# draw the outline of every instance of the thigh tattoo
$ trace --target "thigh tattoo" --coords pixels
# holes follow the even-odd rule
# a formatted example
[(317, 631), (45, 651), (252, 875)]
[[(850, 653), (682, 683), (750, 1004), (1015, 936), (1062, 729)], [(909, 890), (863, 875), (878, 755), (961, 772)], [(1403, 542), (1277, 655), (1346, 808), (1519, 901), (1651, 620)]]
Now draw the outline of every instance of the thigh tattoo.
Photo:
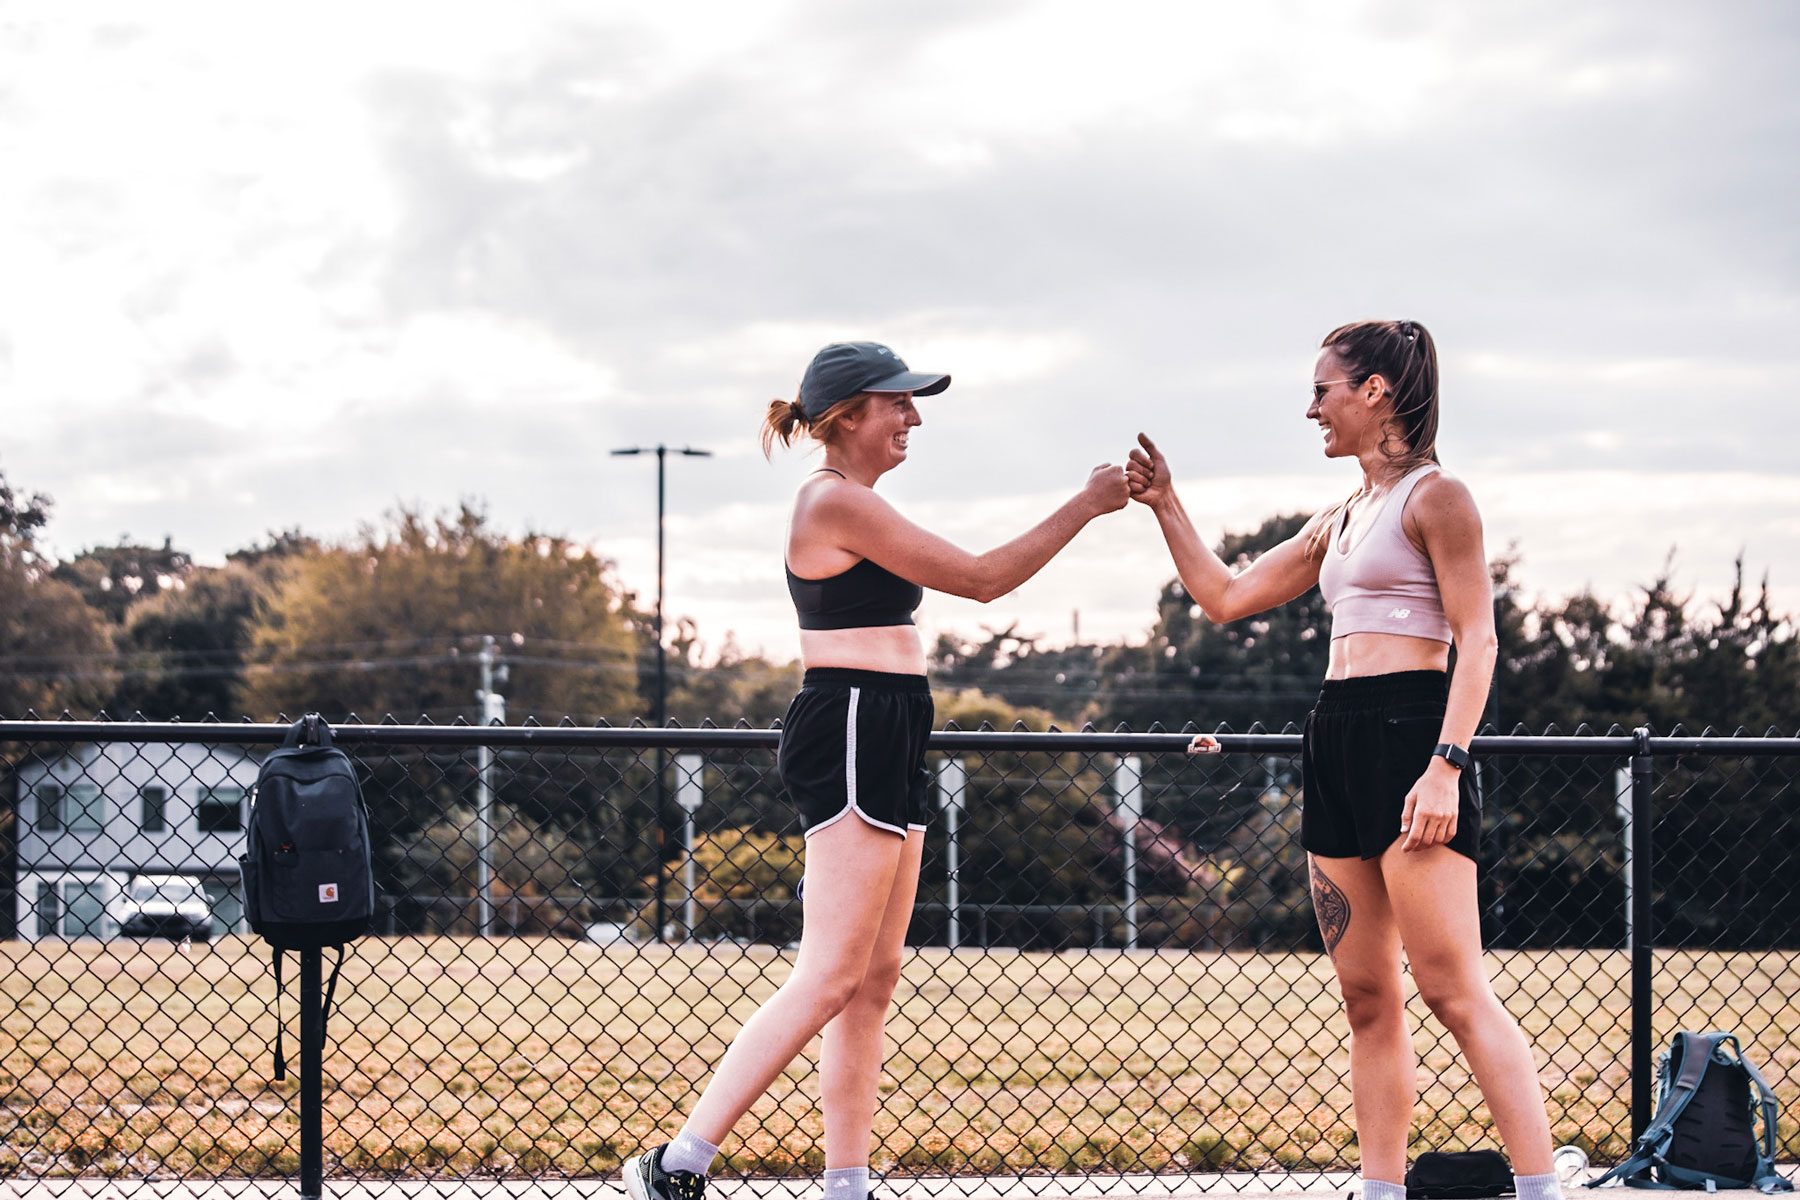
[(1350, 924), (1351, 908), (1347, 895), (1319, 866), (1316, 860), (1310, 866), (1312, 899), (1327, 953), (1332, 956)]

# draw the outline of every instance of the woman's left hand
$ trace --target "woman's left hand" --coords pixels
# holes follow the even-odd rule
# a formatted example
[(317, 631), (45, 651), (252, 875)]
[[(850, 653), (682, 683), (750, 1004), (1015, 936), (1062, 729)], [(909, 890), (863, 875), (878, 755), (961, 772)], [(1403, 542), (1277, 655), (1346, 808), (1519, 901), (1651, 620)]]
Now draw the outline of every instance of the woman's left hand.
[(1402, 850), (1411, 851), (1449, 842), (1457, 832), (1459, 808), (1459, 772), (1441, 759), (1434, 757), (1424, 773), (1406, 795), (1400, 825), (1404, 838)]

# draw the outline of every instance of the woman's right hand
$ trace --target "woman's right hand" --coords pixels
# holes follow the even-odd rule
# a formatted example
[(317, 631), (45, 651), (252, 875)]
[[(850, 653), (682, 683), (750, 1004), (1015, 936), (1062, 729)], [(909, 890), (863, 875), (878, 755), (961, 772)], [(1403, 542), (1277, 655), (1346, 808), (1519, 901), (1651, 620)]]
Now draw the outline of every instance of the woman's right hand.
[(1170, 494), (1172, 483), (1171, 473), (1164, 457), (1147, 435), (1140, 433), (1137, 438), (1141, 448), (1130, 450), (1130, 460), (1127, 467), (1131, 497), (1143, 504), (1154, 507)]
[(1130, 502), (1131, 490), (1125, 469), (1108, 463), (1095, 467), (1091, 473), (1082, 493), (1096, 516), (1122, 509)]

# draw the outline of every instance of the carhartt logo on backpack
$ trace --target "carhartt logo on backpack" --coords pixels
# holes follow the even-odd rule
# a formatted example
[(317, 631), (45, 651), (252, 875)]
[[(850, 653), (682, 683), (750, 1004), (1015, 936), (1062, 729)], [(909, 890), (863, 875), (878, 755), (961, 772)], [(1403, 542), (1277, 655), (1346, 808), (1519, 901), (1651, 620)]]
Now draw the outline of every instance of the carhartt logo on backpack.
[(319, 900), (321, 904), (338, 902), (339, 898), (338, 884), (334, 883), (326, 883), (319, 886)]

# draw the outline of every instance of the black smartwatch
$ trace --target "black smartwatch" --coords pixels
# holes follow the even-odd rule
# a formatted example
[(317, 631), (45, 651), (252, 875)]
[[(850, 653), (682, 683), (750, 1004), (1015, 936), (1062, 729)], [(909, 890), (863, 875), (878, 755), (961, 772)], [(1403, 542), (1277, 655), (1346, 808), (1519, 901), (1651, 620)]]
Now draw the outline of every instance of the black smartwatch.
[(1433, 755), (1444, 759), (1453, 767), (1460, 771), (1467, 769), (1472, 760), (1469, 750), (1464, 747), (1449, 743), (1439, 743), (1433, 750)]

